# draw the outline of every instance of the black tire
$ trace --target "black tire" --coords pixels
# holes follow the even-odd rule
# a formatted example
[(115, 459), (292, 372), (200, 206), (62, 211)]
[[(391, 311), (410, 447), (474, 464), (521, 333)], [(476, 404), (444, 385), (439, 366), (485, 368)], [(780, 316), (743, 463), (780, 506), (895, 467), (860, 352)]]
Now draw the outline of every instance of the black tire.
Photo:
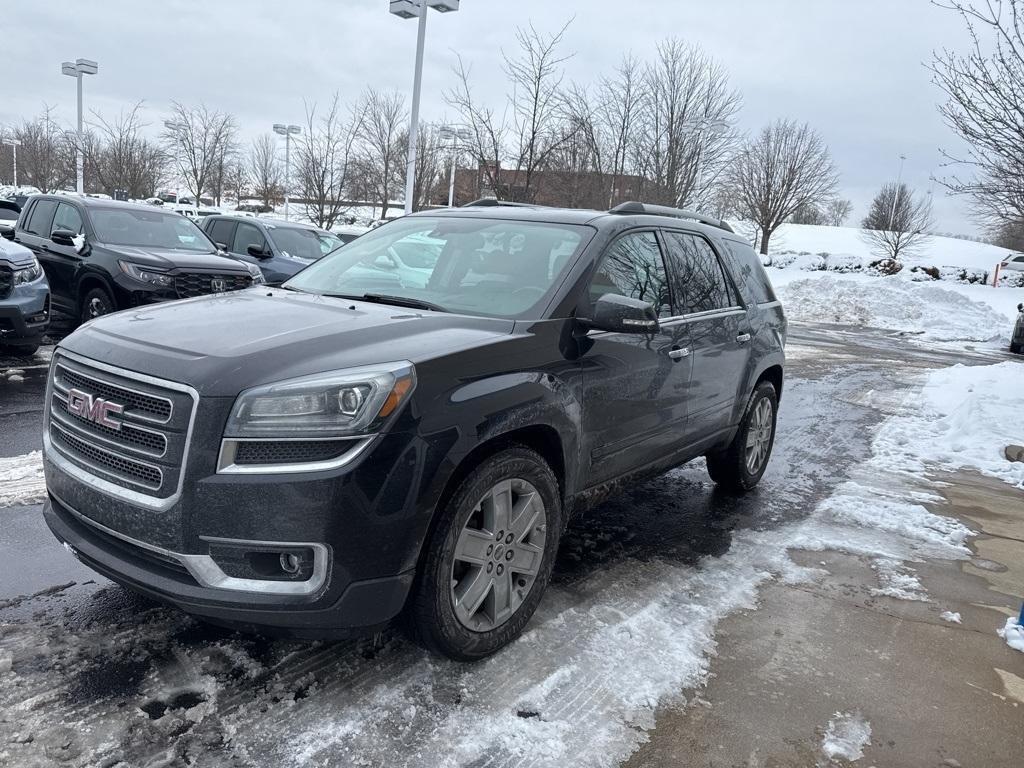
[[(414, 639), (429, 650), (459, 661), (475, 661), (491, 655), (518, 637), (536, 610), (548, 583), (556, 556), (562, 527), (562, 509), (557, 479), (542, 457), (527, 447), (514, 446), (488, 457), (469, 473), (446, 504), (429, 539), (424, 543), (425, 555), (414, 587), (407, 618)], [(475, 630), (468, 627), (456, 612), (456, 569), (466, 566), (456, 558), (456, 548), (463, 533), (481, 513), (477, 510), (500, 484), (507, 481), (532, 486), (543, 503), (543, 546), (535, 546), (539, 564), (526, 591), (515, 587), (524, 577), (511, 577), (516, 570), (509, 565), (506, 577), (521, 602), (501, 623), (489, 629)], [(525, 538), (504, 550), (504, 557), (496, 547), (494, 556), (503, 567), (510, 548), (530, 546)], [(484, 578), (494, 584), (500, 570), (487, 558), (488, 569)], [(497, 587), (491, 587), (488, 600), (497, 601)], [(495, 541), (499, 547), (506, 539), (499, 537)], [(480, 530), (481, 537), (490, 533)], [(508, 561), (514, 562), (515, 551)]]
[(0, 346), (0, 351), (1, 351), (12, 356), (29, 358), (33, 356), (39, 348), (40, 344), (36, 344), (32, 345), (12, 345)]
[(1014, 354), (1020, 354), (1024, 349), (1024, 345), (1016, 343), (1011, 343), (1009, 347), (1010, 352)]
[(80, 319), (82, 323), (113, 312), (117, 309), (113, 299), (105, 288), (95, 286), (82, 296), (80, 304)]
[[(728, 447), (720, 451), (706, 455), (708, 472), (712, 480), (725, 490), (737, 493), (744, 493), (754, 488), (762, 477), (769, 461), (774, 441), (777, 420), (778, 400), (776, 390), (770, 382), (762, 381), (757, 386), (751, 396), (735, 437)], [(755, 416), (765, 400), (769, 403), (771, 410), (771, 425), (764, 452), (756, 466), (752, 470), (748, 461), (748, 440), (752, 429), (756, 429)]]

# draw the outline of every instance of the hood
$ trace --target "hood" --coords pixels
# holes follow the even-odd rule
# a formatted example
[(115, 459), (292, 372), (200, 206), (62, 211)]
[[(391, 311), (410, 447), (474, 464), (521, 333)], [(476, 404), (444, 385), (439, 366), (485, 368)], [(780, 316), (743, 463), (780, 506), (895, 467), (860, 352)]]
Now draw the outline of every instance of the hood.
[(514, 321), (433, 312), (263, 288), (254, 288), (225, 294), (171, 302), (123, 311), (87, 323), (60, 343), (60, 347), (119, 367), (191, 385), (204, 395), (233, 397), (244, 388), (297, 376), (376, 363), (405, 360), (417, 363), (512, 333)]
[(179, 250), (102, 244), (102, 247), (124, 260), (145, 266), (167, 270), (177, 269), (190, 270), (204, 270), (248, 274), (248, 268), (240, 260), (210, 252), (204, 253)]
[(28, 248), (5, 238), (0, 238), (0, 262), (4, 262), (14, 268), (20, 268), (30, 266), (33, 261), (33, 254)]

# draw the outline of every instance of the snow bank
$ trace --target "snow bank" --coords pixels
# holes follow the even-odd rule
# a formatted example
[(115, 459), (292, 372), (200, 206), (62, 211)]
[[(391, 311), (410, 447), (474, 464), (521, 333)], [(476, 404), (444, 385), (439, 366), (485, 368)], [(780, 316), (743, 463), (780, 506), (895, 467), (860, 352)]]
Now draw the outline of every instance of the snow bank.
[(1024, 628), (1015, 617), (1008, 617), (1003, 628), (998, 629), (997, 632), (1006, 642), (1009, 647), (1018, 651), (1024, 652)]
[(992, 341), (1008, 335), (1011, 329), (1006, 317), (985, 304), (973, 300), (959, 292), (934, 285), (889, 278), (862, 278), (858, 280), (828, 276), (815, 279), (798, 279), (780, 287), (779, 292), (787, 316), (794, 320), (883, 328), (918, 335), (923, 339), (938, 341)]
[(822, 751), (830, 760), (838, 757), (853, 762), (863, 757), (863, 748), (870, 744), (871, 732), (870, 725), (859, 712), (855, 713), (846, 713), (836, 712), (828, 724), (822, 743)]
[(41, 503), (46, 498), (46, 492), (40, 450), (25, 455), (11, 458), (0, 458), (0, 508), (11, 506)]

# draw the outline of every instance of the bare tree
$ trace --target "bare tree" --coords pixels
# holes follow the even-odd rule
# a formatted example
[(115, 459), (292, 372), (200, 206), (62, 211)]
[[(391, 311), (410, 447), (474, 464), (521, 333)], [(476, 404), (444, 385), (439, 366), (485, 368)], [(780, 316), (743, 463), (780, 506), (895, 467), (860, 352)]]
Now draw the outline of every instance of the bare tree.
[(946, 94), (946, 101), (938, 108), (946, 122), (970, 146), (964, 155), (945, 153), (951, 165), (960, 167), (964, 173), (940, 180), (952, 194), (969, 196), (978, 214), (993, 221), (1024, 217), (1024, 58), (1024, 0), (933, 0), (934, 5), (958, 13), (967, 27), (971, 43), (966, 55), (946, 50), (934, 55), (930, 66), (934, 81)]
[(445, 94), (445, 101), (457, 111), (461, 119), (468, 127), (472, 135), (466, 147), (481, 170), (483, 188), (478, 191), (483, 195), (490, 194), (502, 200), (504, 190), (501, 165), (508, 128), (504, 119), (499, 119), (494, 111), (477, 100), (470, 85), (471, 71), (459, 55), (454, 71), (459, 85)]
[(767, 255), (771, 235), (802, 206), (824, 203), (835, 195), (838, 179), (827, 148), (820, 136), (807, 125), (787, 120), (777, 120), (746, 141), (731, 164), (729, 178), (736, 191), (739, 213), (755, 223), (759, 230), (760, 253)]
[(358, 168), (362, 186), (370, 198), (380, 203), (382, 219), (386, 216), (387, 209), (401, 187), (407, 152), (407, 135), (403, 128), (408, 119), (403, 96), (396, 92), (383, 92), (370, 88), (361, 97), (359, 111), (361, 118), (358, 122)]
[(915, 195), (906, 184), (889, 183), (884, 185), (873, 200), (867, 216), (862, 222), (864, 239), (878, 255), (898, 261), (900, 257), (920, 249), (930, 239), (927, 231), (932, 225), (932, 204), (930, 195)]
[[(608, 208), (623, 200), (624, 195), (620, 194), (620, 181), (626, 176), (638, 154), (637, 145), (640, 119), (648, 92), (646, 86), (641, 63), (631, 55), (626, 55), (622, 60), (611, 78), (601, 78), (598, 88), (598, 105), (595, 111), (596, 128), (595, 154), (597, 170), (608, 175)], [(640, 189), (635, 196), (640, 197)]]
[(306, 134), (294, 150), (294, 165), (298, 186), (305, 200), (307, 217), (321, 227), (330, 228), (347, 209), (345, 195), (352, 170), (354, 145), (362, 116), (360, 112), (345, 114), (337, 92), (326, 111), (318, 117), (316, 104), (306, 106)]
[(82, 150), (85, 164), (89, 172), (93, 188), (113, 196), (123, 194), (130, 198), (142, 198), (154, 195), (163, 177), (167, 163), (167, 156), (161, 147), (143, 135), (144, 124), (139, 117), (143, 106), (140, 101), (127, 111), (122, 111), (116, 119), (108, 120), (95, 111), (90, 124), (92, 130), (84, 134), (78, 144)]
[(33, 119), (24, 121), (12, 131), (13, 137), (21, 142), (18, 148), (18, 172), (20, 184), (37, 187), (41, 192), (49, 192), (71, 185), (75, 179), (74, 146), (67, 138), (65, 132), (52, 117), (52, 107), (46, 106), (41, 114)]
[(1024, 251), (1024, 219), (1015, 218), (1002, 221), (992, 229), (992, 242), (999, 247), (1014, 251), (1020, 252)]
[[(414, 181), (413, 210), (420, 210), (430, 205), (438, 189), (443, 186), (443, 172), (450, 155), (450, 144), (441, 140), (438, 127), (422, 122), (417, 131), (417, 149)], [(403, 142), (408, 143), (407, 131)]]
[(700, 208), (727, 163), (737, 142), (737, 135), (729, 129), (720, 132), (710, 126), (732, 124), (742, 104), (739, 93), (731, 87), (725, 69), (696, 46), (671, 38), (657, 45), (657, 57), (645, 72), (645, 96), (641, 113), (642, 139), (638, 145), (637, 169), (654, 183), (646, 196), (649, 200), (674, 205), (687, 203)]
[(830, 201), (825, 207), (825, 216), (827, 224), (834, 227), (841, 227), (852, 212), (853, 207), (852, 202), (846, 199), (837, 198)]
[(177, 102), (172, 102), (172, 112), (170, 121), (175, 127), (168, 127), (162, 135), (173, 163), (183, 179), (186, 187), (197, 205), (204, 192), (219, 191), (222, 185), (224, 165), (234, 150), (237, 128), (233, 116), (216, 110), (210, 110), (204, 105), (189, 107)]
[(272, 206), (273, 202), (283, 195), (282, 181), (283, 177), (283, 170), (277, 150), (277, 144), (273, 136), (269, 134), (263, 134), (252, 141), (248, 158), (248, 174), (253, 186), (253, 194), (261, 201), (264, 206)]
[(809, 225), (824, 225), (826, 222), (825, 206), (814, 203), (809, 203), (796, 209), (790, 218), (790, 222), (794, 224)]

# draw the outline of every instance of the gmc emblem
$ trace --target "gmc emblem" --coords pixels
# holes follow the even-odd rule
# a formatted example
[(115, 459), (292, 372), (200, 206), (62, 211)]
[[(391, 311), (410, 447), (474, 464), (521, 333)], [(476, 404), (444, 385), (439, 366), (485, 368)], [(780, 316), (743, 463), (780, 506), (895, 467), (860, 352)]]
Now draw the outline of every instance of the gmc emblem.
[(124, 410), (124, 405), (103, 399), (73, 388), (69, 390), (67, 403), (68, 409), (71, 413), (100, 425), (116, 430), (121, 430), (121, 422), (110, 418), (110, 414), (121, 414)]
[(211, 281), (211, 287), (212, 291), (217, 292), (225, 292), (227, 287), (227, 282), (225, 279), (217, 278), (212, 278)]

